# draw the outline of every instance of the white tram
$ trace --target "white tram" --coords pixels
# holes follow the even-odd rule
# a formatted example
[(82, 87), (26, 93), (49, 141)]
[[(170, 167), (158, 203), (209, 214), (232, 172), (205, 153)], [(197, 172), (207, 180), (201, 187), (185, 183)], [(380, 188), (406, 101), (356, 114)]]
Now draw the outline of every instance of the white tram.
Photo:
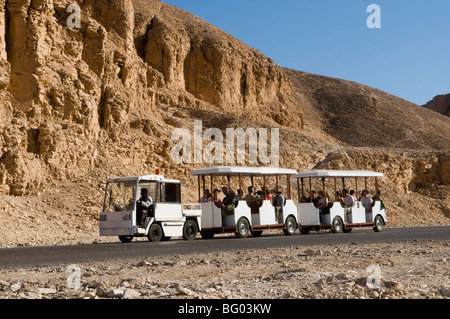
[[(300, 200), (297, 206), (298, 225), (301, 233), (307, 234), (312, 230), (330, 229), (334, 232), (349, 232), (356, 227), (373, 227), (374, 231), (381, 232), (387, 220), (386, 215), (386, 209), (379, 196), (379, 178), (385, 176), (381, 173), (368, 171), (319, 170), (303, 171), (293, 177), (297, 179), (299, 198), (304, 198), (305, 181), (309, 186), (309, 197), (310, 201), (305, 203)], [(357, 197), (351, 208), (344, 208), (338, 194), (338, 183), (342, 182), (342, 189), (346, 188), (346, 180), (353, 180), (357, 195), (358, 193), (358, 186), (364, 185), (364, 190), (368, 190), (368, 185), (369, 179), (375, 180), (375, 194), (371, 194), (372, 198), (371, 205), (364, 207)], [(322, 190), (328, 194), (329, 203), (327, 208), (320, 210), (312, 203), (312, 179), (320, 179), (322, 182)], [(332, 183), (332, 187), (327, 189), (326, 184), (330, 179)], [(331, 188), (335, 193), (330, 193)]]
[[(382, 173), (363, 171), (313, 170), (299, 173), (295, 170), (269, 167), (223, 167), (208, 167), (192, 171), (191, 175), (198, 177), (198, 199), (200, 204), (181, 204), (181, 181), (165, 179), (158, 170), (157, 175), (138, 176), (108, 179), (106, 185), (103, 210), (100, 214), (100, 236), (118, 236), (122, 242), (129, 242), (135, 237), (146, 237), (153, 242), (182, 236), (185, 240), (194, 240), (199, 230), (202, 238), (209, 239), (220, 233), (235, 233), (238, 238), (246, 238), (251, 234), (256, 237), (261, 236), (264, 230), (282, 230), (286, 236), (293, 236), (298, 228), (302, 234), (307, 234), (312, 230), (330, 229), (334, 232), (349, 232), (356, 227), (372, 227), (377, 232), (381, 232), (387, 220), (385, 208), (379, 194), (379, 178), (384, 177)], [(372, 198), (370, 207), (356, 198), (351, 207), (343, 207), (338, 195), (338, 179), (342, 181), (342, 189), (346, 188), (346, 180), (351, 179), (357, 192), (362, 180), (367, 191), (370, 178), (375, 180), (375, 194), (371, 194)], [(232, 196), (235, 200), (233, 205), (217, 205), (212, 201), (202, 202), (202, 191), (209, 187), (211, 191), (224, 186), (235, 191)], [(249, 186), (268, 190), (272, 195), (275, 190), (283, 195), (282, 209), (277, 209), (275, 203), (265, 196), (251, 202), (245, 199)], [(312, 193), (312, 182), (315, 178), (322, 181), (322, 191), (328, 195), (329, 203), (325, 209), (319, 209), (314, 205)], [(145, 211), (139, 208), (139, 193), (145, 189), (153, 201)], [(298, 204), (294, 203), (291, 197), (291, 178), (297, 180)], [(305, 190), (305, 180), (309, 186), (309, 202), (303, 201)], [(331, 179), (333, 187), (326, 183)], [(236, 189), (241, 190), (240, 197)], [(332, 188), (335, 194), (329, 193)]]
[[(261, 235), (264, 230), (275, 229), (283, 230), (284, 234), (288, 236), (293, 235), (296, 231), (298, 222), (297, 215), (297, 208), (291, 197), (291, 176), (297, 174), (295, 170), (279, 168), (265, 167), (208, 167), (192, 171), (191, 175), (198, 177), (198, 195), (202, 213), (201, 224), (201, 237), (210, 239), (216, 234), (234, 232), (238, 238), (246, 238), (251, 234), (256, 237)], [(262, 199), (255, 205), (249, 206), (244, 198), (247, 194), (249, 185), (255, 186), (255, 178), (259, 178), (259, 184), (264, 189), (272, 190), (280, 187), (280, 178), (284, 179), (283, 185), (287, 185), (287, 189), (283, 191), (284, 205), (276, 220), (276, 211), (270, 200), (266, 199)], [(236, 196), (238, 196), (237, 189), (240, 189), (242, 196), (237, 199), (234, 209), (224, 212), (224, 208), (218, 207), (213, 201), (205, 202), (201, 202), (202, 189), (204, 190), (209, 187), (211, 192), (216, 188), (220, 188), (225, 185), (225, 186), (234, 190)], [(268, 178), (272, 179), (272, 185), (268, 185)], [(205, 179), (209, 178), (209, 186)]]
[[(201, 212), (197, 204), (182, 204), (181, 197), (181, 181), (165, 179), (158, 170), (156, 175), (136, 176), (108, 179), (106, 183), (103, 208), (99, 220), (100, 236), (117, 236), (123, 242), (130, 242), (136, 237), (146, 237), (152, 242), (156, 242), (168, 240), (172, 237), (182, 237), (186, 240), (192, 240), (196, 238), (201, 220)], [(148, 207), (140, 207), (140, 195), (144, 189), (149, 198)]]

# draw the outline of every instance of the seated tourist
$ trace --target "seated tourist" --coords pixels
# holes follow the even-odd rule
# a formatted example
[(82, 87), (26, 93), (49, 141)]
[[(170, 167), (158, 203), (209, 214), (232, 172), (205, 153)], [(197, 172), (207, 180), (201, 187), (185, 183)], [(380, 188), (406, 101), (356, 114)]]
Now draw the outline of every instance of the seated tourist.
[(324, 191), (319, 191), (318, 194), (319, 195), (317, 207), (319, 209), (319, 213), (320, 223), (323, 224), (324, 222), (324, 220), (323, 215), (328, 214), (329, 214), (329, 201)]
[(279, 216), (282, 214), (284, 205), (285, 205), (285, 200), (283, 196), (282, 197), (282, 193), (281, 189), (277, 188), (273, 190), (273, 191), (275, 195), (272, 199), (272, 205), (274, 206), (275, 210), (275, 220), (278, 221)]

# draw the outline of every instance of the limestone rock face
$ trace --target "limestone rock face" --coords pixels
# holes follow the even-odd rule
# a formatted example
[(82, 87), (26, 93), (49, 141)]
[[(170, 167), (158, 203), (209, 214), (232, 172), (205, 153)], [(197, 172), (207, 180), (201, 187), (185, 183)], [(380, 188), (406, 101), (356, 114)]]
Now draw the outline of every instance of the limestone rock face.
[(67, 22), (71, 12), (66, 12), (68, 5), (75, 1), (12, 0), (0, 2), (0, 30), (7, 30), (6, 35), (0, 42), (0, 96), (2, 101), (0, 110), (2, 126), (1, 137), (1, 160), (4, 192), (19, 195), (32, 191), (48, 183), (52, 178), (63, 179), (84, 174), (95, 165), (96, 158), (109, 144), (102, 140), (102, 134), (111, 134), (112, 138), (129, 128), (130, 113), (132, 109), (153, 113), (155, 94), (147, 81), (148, 68), (138, 57), (134, 48), (134, 13), (132, 1), (78, 1), (81, 8), (81, 29), (69, 28)]
[[(228, 114), (243, 116), (253, 120), (257, 118), (252, 113), (257, 113), (266, 121), (271, 119), (279, 124), (297, 128), (303, 126), (301, 110), (282, 111), (288, 105), (296, 105), (292, 99), (292, 87), (290, 81), (281, 68), (270, 59), (220, 30), (210, 25), (204, 21), (180, 9), (164, 4), (161, 9), (148, 23), (147, 42), (144, 48), (144, 61), (161, 73), (164, 79), (164, 85), (171, 90), (185, 91), (198, 99), (219, 107)], [(246, 112), (247, 107), (251, 112)]]
[[(165, 166), (169, 160), (166, 156), (170, 135), (170, 129), (157, 107), (163, 105), (182, 105), (202, 109), (214, 109), (220, 113), (243, 117), (263, 123), (301, 128), (303, 124), (301, 110), (292, 98), (290, 81), (273, 61), (195, 16), (159, 1), (125, 0), (76, 1), (60, 0), (1, 0), (0, 5), (0, 113), (1, 117), (0, 146), (1, 183), (3, 192), (18, 195), (26, 194), (45, 185), (53, 178), (64, 179), (82, 175), (106, 162), (113, 167), (129, 165), (130, 170), (145, 170), (152, 166)], [(74, 12), (67, 9), (72, 3), (80, 6), (80, 28), (71, 28), (68, 22)]]

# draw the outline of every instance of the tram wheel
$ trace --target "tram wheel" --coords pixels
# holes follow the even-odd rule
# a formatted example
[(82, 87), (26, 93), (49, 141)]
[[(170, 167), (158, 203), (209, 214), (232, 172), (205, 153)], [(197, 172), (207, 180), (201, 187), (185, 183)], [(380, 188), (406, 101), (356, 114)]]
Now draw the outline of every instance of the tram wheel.
[(332, 232), (335, 233), (341, 233), (343, 230), (343, 223), (342, 219), (338, 216), (337, 216), (333, 219), (332, 226)]
[(286, 236), (290, 236), (294, 235), (297, 228), (296, 222), (294, 217), (290, 216), (286, 218), (286, 229), (283, 230), (283, 231)]
[(377, 215), (374, 221), (374, 226), (373, 228), (375, 232), (381, 232), (383, 229), (384, 225), (382, 217), (379, 215)]
[(242, 217), (243, 218), (240, 218), (237, 224), (237, 231), (236, 233), (237, 237), (242, 238), (246, 238), (249, 236), (250, 230), (250, 226), (248, 221), (246, 218)]
[(159, 224), (153, 223), (155, 224), (152, 224), (149, 230), (148, 236), (147, 236), (150, 242), (160, 242), (163, 236), (163, 232), (162, 228)]
[(196, 237), (198, 232), (198, 228), (196, 222), (192, 220), (187, 220), (183, 228), (183, 239), (186, 240), (194, 240)]

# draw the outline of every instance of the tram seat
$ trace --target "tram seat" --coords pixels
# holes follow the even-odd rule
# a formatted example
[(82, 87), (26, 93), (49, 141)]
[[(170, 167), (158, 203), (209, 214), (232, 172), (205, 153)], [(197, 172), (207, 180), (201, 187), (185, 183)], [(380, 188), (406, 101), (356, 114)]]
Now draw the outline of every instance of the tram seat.
[(263, 201), (261, 200), (256, 200), (258, 201), (247, 202), (247, 204), (251, 211), (251, 214), (259, 214), (260, 212), (260, 210), (259, 210), (263, 203)]

